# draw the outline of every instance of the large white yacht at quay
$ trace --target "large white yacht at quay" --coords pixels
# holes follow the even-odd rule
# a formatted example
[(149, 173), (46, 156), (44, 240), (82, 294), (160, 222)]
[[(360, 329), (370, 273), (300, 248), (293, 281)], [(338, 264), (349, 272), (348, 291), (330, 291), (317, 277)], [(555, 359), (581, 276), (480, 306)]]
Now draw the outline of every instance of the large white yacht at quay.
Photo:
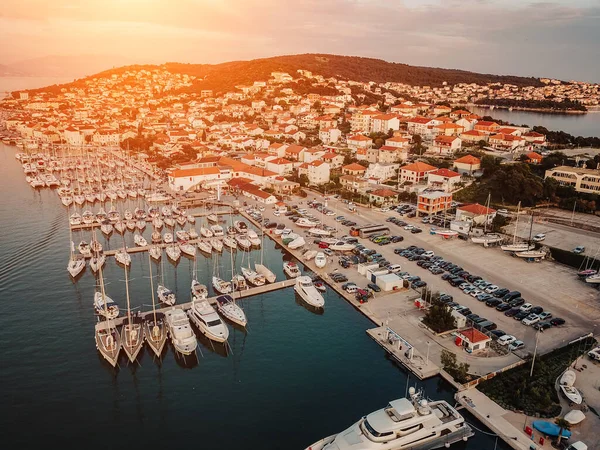
[(384, 408), (371, 413), (363, 417), (349, 428), (338, 434), (325, 438), (310, 446), (307, 450), (426, 450), (447, 447), (456, 442), (465, 441), (472, 436), (473, 432), (459, 412), (445, 401), (427, 401), (411, 387), (409, 391), (409, 398), (404, 398), (393, 400)]
[(308, 276), (300, 276), (296, 278), (296, 282), (294, 288), (295, 291), (307, 304), (316, 308), (324, 308), (324, 298), (314, 285), (311, 278)]

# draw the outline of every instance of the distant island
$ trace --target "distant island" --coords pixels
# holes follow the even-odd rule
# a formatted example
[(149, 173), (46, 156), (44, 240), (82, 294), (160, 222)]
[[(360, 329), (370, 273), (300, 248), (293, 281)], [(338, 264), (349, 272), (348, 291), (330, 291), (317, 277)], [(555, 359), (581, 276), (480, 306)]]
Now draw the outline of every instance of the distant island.
[(549, 99), (540, 100), (530, 99), (489, 98), (485, 98), (475, 101), (475, 104), (479, 106), (492, 106), (502, 108), (512, 108), (520, 110), (563, 113), (583, 113), (587, 112), (587, 108), (579, 102), (568, 99), (561, 101), (557, 101)]

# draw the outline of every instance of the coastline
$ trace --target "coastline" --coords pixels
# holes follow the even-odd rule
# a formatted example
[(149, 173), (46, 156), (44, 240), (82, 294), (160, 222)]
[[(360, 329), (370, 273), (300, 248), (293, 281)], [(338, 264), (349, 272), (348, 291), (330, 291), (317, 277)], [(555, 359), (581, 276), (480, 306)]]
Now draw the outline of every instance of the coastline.
[(512, 107), (512, 110), (508, 107), (492, 105), (469, 103), (467, 103), (466, 106), (471, 107), (476, 107), (488, 109), (492, 110), (498, 109), (513, 111), (524, 111), (533, 112), (556, 115), (584, 115), (591, 112), (600, 112), (600, 109), (592, 110), (581, 111), (569, 110), (556, 110), (540, 108), (514, 107)]

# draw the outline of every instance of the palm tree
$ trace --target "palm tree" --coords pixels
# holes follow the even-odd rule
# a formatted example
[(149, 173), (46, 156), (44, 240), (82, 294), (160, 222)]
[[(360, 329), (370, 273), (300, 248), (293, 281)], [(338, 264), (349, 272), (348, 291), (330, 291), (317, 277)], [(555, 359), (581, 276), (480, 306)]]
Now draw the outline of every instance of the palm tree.
[(558, 436), (557, 444), (560, 444), (562, 438), (562, 434), (564, 430), (569, 430), (571, 425), (569, 422), (562, 417), (559, 417), (555, 419), (555, 424), (560, 428)]

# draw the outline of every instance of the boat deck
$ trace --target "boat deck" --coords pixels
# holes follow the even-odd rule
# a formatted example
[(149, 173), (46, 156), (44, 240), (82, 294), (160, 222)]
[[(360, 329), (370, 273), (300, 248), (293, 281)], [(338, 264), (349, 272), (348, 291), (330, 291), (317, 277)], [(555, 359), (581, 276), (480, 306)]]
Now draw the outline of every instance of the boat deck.
[[(287, 288), (293, 286), (297, 280), (293, 279), (287, 279), (282, 281), (278, 281), (258, 287), (254, 287), (241, 291), (236, 291), (234, 297), (236, 299), (244, 298)], [(184, 303), (178, 304), (171, 306), (156, 308), (157, 313), (163, 313), (177, 308), (186, 311), (192, 307), (192, 301)], [(127, 317), (123, 316), (110, 321), (110, 326), (113, 327), (122, 325)], [(102, 330), (108, 327), (109, 321), (101, 321), (96, 324), (96, 330)], [(153, 312), (151, 310), (140, 314), (141, 317), (152, 316)], [(208, 298), (209, 303), (216, 304), (217, 296)]]

